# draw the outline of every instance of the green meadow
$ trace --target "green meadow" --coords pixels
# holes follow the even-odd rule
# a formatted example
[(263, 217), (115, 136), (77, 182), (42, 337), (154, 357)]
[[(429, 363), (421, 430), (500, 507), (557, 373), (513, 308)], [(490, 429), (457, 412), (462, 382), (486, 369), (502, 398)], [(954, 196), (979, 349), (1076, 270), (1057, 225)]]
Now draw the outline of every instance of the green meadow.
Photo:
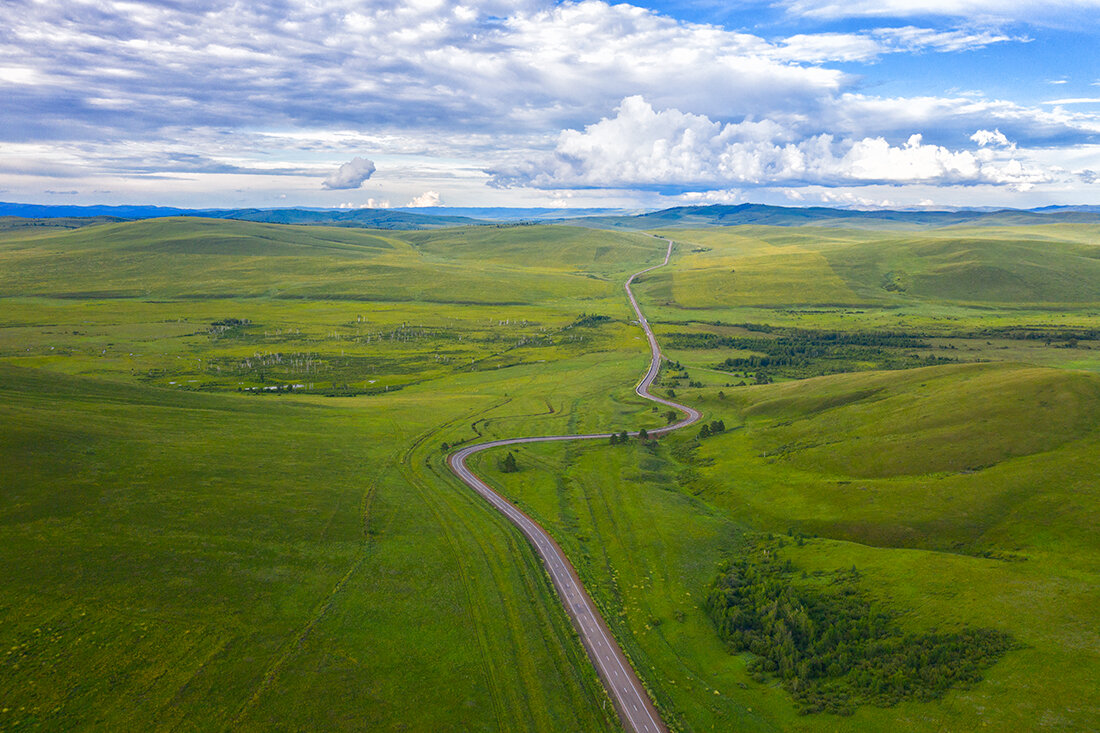
[[(556, 226), (497, 226), (399, 232), (176, 218), (70, 228), (4, 225), (0, 233), (0, 575), (0, 729), (125, 729), (616, 730), (617, 719), (537, 559), (516, 530), (450, 476), (443, 461), (450, 446), (495, 437), (650, 428), (667, 418), (632, 394), (649, 354), (621, 288), (628, 274), (661, 261), (665, 242), (650, 235)], [(753, 226), (675, 231), (672, 265), (641, 277), (636, 292), (670, 360), (657, 387), (725, 422), (725, 432), (702, 438), (691, 428), (649, 444), (563, 443), (513, 447), (519, 471), (503, 474), (494, 451), (477, 455), (480, 472), (556, 535), (675, 730), (1081, 730), (1100, 726), (1100, 494), (1100, 249), (1095, 226), (1062, 225), (885, 231)], [(810, 578), (858, 567), (861, 587), (912, 633), (980, 628), (1008, 633), (1016, 644), (973, 684), (953, 687), (940, 699), (803, 716), (782, 684), (751, 675), (749, 655), (729, 653), (703, 606), (721, 564), (769, 534), (779, 556)]]

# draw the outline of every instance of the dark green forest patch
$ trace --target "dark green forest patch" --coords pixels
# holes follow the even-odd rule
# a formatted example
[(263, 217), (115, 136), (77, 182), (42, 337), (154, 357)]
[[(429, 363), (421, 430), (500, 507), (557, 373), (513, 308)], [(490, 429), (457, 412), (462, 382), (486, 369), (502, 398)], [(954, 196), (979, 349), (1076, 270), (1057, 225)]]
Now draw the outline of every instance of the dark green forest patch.
[(751, 652), (750, 671), (758, 682), (774, 678), (791, 694), (803, 715), (824, 712), (847, 715), (864, 703), (885, 708), (906, 700), (929, 701), (941, 698), (950, 688), (980, 683), (985, 670), (1016, 645), (1008, 634), (992, 629), (973, 628), (915, 633), (902, 629), (896, 613), (873, 600), (863, 587), (858, 569), (808, 575), (778, 556), (779, 542), (760, 539), (741, 555), (724, 563), (707, 596), (706, 608), (718, 632), (732, 652)]
[(718, 365), (718, 369), (738, 371), (766, 371), (769, 376), (795, 379), (837, 373), (881, 369), (902, 369), (946, 363), (954, 363), (955, 359), (935, 355), (924, 334), (889, 331), (838, 331), (775, 327), (759, 324), (738, 324), (744, 329), (761, 334), (748, 336), (719, 335), (708, 333), (674, 333), (665, 337), (669, 347), (675, 349), (724, 349), (755, 353), (729, 357)]

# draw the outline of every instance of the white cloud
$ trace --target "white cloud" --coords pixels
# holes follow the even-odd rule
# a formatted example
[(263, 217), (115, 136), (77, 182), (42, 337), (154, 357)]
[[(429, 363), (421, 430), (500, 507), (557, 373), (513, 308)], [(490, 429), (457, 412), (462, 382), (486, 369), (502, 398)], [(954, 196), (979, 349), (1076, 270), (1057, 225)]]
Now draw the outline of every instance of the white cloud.
[(1012, 41), (1027, 42), (1028, 38), (1011, 36), (990, 31), (940, 30), (910, 26), (894, 28), (881, 28), (871, 31), (872, 35), (879, 39), (894, 51), (907, 51), (911, 52), (927, 50), (942, 52), (957, 52), (978, 49), (992, 44)]
[(365, 203), (343, 202), (336, 207), (342, 209), (385, 209), (390, 208), (390, 202), (387, 200), (377, 200), (369, 197)]
[[(814, 185), (852, 186), (871, 183), (1028, 184), (1049, 180), (1049, 174), (986, 148), (975, 151), (955, 150), (923, 142), (921, 134), (912, 134), (903, 145), (893, 145), (881, 136), (838, 140), (826, 133), (805, 137), (772, 121), (721, 124), (703, 116), (672, 109), (657, 111), (641, 96), (625, 98), (614, 115), (579, 130), (562, 131), (553, 154), (493, 170), (492, 185), (546, 188), (649, 188), (658, 190), (705, 191), (735, 186)], [(999, 133), (984, 132), (995, 142)]]
[(0, 83), (5, 83), (15, 85), (31, 85), (41, 83), (42, 79), (41, 75), (33, 68), (22, 66), (2, 66), (0, 69)]
[(888, 17), (941, 16), (986, 19), (1015, 20), (1031, 22), (1059, 12), (1085, 12), (1100, 8), (1100, 0), (1062, 0), (1052, 3), (1047, 0), (782, 0), (779, 4), (785, 7), (791, 15), (818, 18)]
[(1087, 104), (1100, 104), (1100, 98), (1065, 98), (1046, 101), (1042, 104), (1051, 105), (1064, 105)]
[(333, 173), (324, 179), (322, 183), (323, 188), (333, 190), (352, 189), (361, 187), (364, 182), (369, 179), (376, 169), (373, 161), (360, 157), (355, 157), (350, 161), (343, 164)]
[(744, 193), (738, 189), (726, 189), (724, 190), (694, 191), (686, 192), (677, 197), (680, 202), (689, 205), (732, 204), (738, 203), (744, 201)]
[(819, 193), (821, 203), (839, 205), (853, 208), (874, 209), (892, 208), (898, 205), (895, 200), (884, 198), (875, 198), (851, 191), (843, 190), (825, 190)]
[(992, 146), (993, 147), (1008, 147), (1012, 145), (1005, 135), (998, 129), (991, 131), (984, 129), (980, 129), (970, 136), (970, 140), (974, 142), (980, 147)]
[(974, 50), (996, 43), (1028, 40), (1021, 37), (1015, 37), (989, 31), (939, 30), (909, 26), (903, 27), (879, 28), (859, 33), (826, 33), (802, 34), (786, 38), (773, 48), (764, 50), (770, 57), (806, 63), (872, 61), (886, 54), (898, 53), (937, 52), (956, 52)]
[(439, 193), (435, 191), (427, 191), (411, 199), (406, 206), (409, 208), (432, 207), (442, 206), (442, 200)]
[[(973, 130), (996, 129), (1022, 146), (1075, 146), (1100, 139), (1100, 119), (1087, 108), (1032, 108), (979, 96), (883, 98), (853, 92), (876, 83), (824, 65), (829, 62), (872, 62), (886, 54), (954, 52), (1025, 39), (997, 30), (1005, 25), (959, 22), (954, 30), (921, 20), (867, 24), (850, 33), (806, 33), (773, 38), (682, 20), (639, 7), (591, 0), (470, 0), (459, 5), (441, 0), (255, 0), (249, 3), (197, 0), (189, 4), (137, 0), (69, 3), (9, 0), (8, 25), (0, 36), (0, 86), (11, 104), (0, 104), (0, 177), (0, 186), (38, 192), (40, 176), (81, 179), (54, 185), (158, 195), (175, 190), (221, 202), (210, 181), (233, 180), (235, 189), (291, 191), (296, 202), (331, 205), (326, 189), (358, 189), (368, 177), (328, 167), (350, 151), (369, 150), (385, 173), (386, 193), (400, 202), (424, 190), (446, 190), (449, 202), (484, 196), (485, 166), (503, 159), (496, 182), (545, 180), (638, 181), (655, 191), (665, 171), (674, 187), (717, 182), (721, 190), (775, 178), (851, 181), (856, 172), (876, 169), (871, 158), (845, 161), (858, 142), (882, 138), (912, 173), (928, 168), (927, 158), (941, 162), (943, 175), (959, 177)], [(649, 135), (672, 152), (651, 151), (632, 171), (625, 152), (603, 155), (581, 131), (625, 97), (639, 96), (664, 111), (667, 135)], [(542, 153), (576, 147), (580, 162), (556, 161), (549, 169)], [(912, 131), (925, 134), (920, 154), (901, 145)], [(844, 6), (869, 15), (880, 2), (852, 0)], [(994, 1), (962, 0), (959, 18)], [(823, 14), (831, 0), (803, 0), (806, 9)], [(677, 122), (692, 139), (678, 139), (672, 113), (695, 115)], [(978, 160), (979, 175), (990, 175), (999, 161)], [(41, 142), (45, 151), (27, 156), (17, 146)], [(649, 196), (624, 190), (614, 194), (588, 192), (582, 196)], [(1003, 0), (1005, 12), (1038, 6)], [(518, 189), (506, 194), (512, 202), (536, 194)], [(901, 0), (884, 1), (907, 18)], [(936, 5), (936, 0), (916, 0), (915, 8)], [(801, 21), (778, 34), (807, 28)], [(1086, 160), (1072, 169), (1099, 168)]]

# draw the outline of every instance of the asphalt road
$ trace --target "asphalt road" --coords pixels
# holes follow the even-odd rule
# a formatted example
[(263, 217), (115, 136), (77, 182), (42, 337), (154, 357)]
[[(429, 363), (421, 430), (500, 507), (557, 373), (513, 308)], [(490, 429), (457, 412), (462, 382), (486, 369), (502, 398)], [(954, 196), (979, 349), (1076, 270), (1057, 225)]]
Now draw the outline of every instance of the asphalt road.
[[(448, 464), (454, 473), (520, 529), (541, 557), (566, 610), (573, 622), (599, 675), (616, 706), (625, 728), (640, 733), (655, 733), (668, 731), (643, 686), (581, 583), (577, 573), (559, 546), (541, 526), (493, 490), (467, 467), (466, 460), (472, 454), (495, 447), (525, 443), (610, 438), (610, 433), (524, 437), (497, 440), (469, 446), (448, 455)], [(649, 390), (659, 371), (662, 356), (658, 343), (630, 287), (637, 277), (667, 264), (672, 250), (672, 240), (668, 240), (668, 248), (663, 262), (634, 274), (624, 283), (624, 288), (650, 345), (651, 361), (648, 371), (635, 389), (638, 396), (681, 411), (685, 416), (675, 423), (648, 431), (649, 436), (657, 436), (692, 424), (702, 417), (697, 410), (650, 394)]]

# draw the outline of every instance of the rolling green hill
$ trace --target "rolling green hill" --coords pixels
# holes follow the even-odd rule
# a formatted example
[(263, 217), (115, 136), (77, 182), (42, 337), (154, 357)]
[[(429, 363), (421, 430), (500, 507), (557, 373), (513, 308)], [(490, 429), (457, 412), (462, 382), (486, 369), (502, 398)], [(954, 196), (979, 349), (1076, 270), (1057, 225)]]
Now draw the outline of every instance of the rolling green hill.
[(866, 243), (829, 251), (826, 256), (831, 267), (859, 292), (873, 294), (884, 289), (918, 297), (957, 301), (1024, 303), (1057, 302), (1095, 302), (1100, 300), (1100, 246), (1045, 239), (980, 238), (967, 230), (959, 235)]
[[(664, 242), (646, 234), (563, 226), (498, 226), (400, 232), (177, 217), (62, 229), (19, 227), (0, 232), (0, 586), (0, 728), (217, 729), (614, 730), (618, 724), (538, 561), (517, 531), (449, 476), (443, 459), (452, 446), (505, 436), (649, 428), (668, 419), (632, 393), (649, 355), (621, 289), (626, 275), (661, 261)], [(832, 226), (727, 226), (676, 230), (672, 264), (643, 277), (635, 290), (669, 357), (654, 388), (723, 421), (726, 429), (702, 437), (696, 428), (648, 442), (515, 446), (518, 471), (503, 474), (493, 453), (478, 454), (479, 471), (551, 531), (571, 558), (674, 731), (876, 731), (1093, 729), (1100, 720), (1100, 543), (1100, 458), (1100, 227), (1082, 224), (1003, 225), (989, 222), (903, 232)], [(796, 583), (827, 586), (842, 572), (909, 636), (980, 629), (1006, 634), (1013, 645), (972, 684), (951, 687), (939, 698), (802, 715), (788, 688), (752, 673), (750, 656), (730, 653), (703, 606), (720, 566), (765, 545)]]
[[(740, 730), (830, 731), (1041, 728), (1040, 718), (1068, 728), (1089, 728), (1100, 716), (1094, 693), (1100, 683), (1100, 642), (1095, 631), (1100, 608), (1093, 590), (1100, 579), (1100, 548), (1093, 528), (1100, 519), (1100, 497), (1094, 479), (1100, 469), (1100, 376), (1001, 363), (841, 375), (746, 388), (718, 398), (714, 376), (692, 371), (704, 386), (677, 392), (726, 422), (723, 434), (698, 440), (694, 435), (672, 435), (655, 446), (530, 446), (517, 451), (518, 474), (500, 474), (492, 455), (481, 466), (507, 494), (549, 527), (579, 561), (579, 569), (636, 660), (655, 670), (658, 697), (684, 730), (734, 725)], [(889, 707), (861, 706), (851, 716), (797, 714), (787, 693), (771, 680), (753, 678), (747, 655), (730, 655), (700, 602), (722, 562), (739, 557), (751, 540), (770, 536), (778, 545), (779, 564), (789, 561), (804, 583), (856, 570), (857, 587), (898, 619), (905, 634), (940, 633), (979, 628), (1009, 635), (1017, 646), (984, 673), (984, 682), (950, 691), (938, 702), (905, 701)]]
[[(584, 275), (589, 269), (604, 273), (616, 272), (652, 249), (651, 239), (637, 235), (602, 234), (591, 238), (585, 231), (569, 228), (527, 227), (518, 230), (525, 238), (512, 245), (493, 228), (456, 229), (439, 240), (428, 238), (405, 240), (391, 233), (364, 230), (288, 226), (174, 217), (92, 227), (62, 233), (22, 231), (0, 240), (0, 296), (33, 295), (68, 297), (94, 294), (103, 297), (311, 297), (362, 300), (415, 300), (496, 303), (527, 302), (518, 292), (530, 291), (536, 297), (551, 295), (541, 271), (550, 266), (560, 272), (553, 293), (562, 297), (591, 298), (608, 287)], [(506, 276), (516, 289), (493, 287)], [(432, 241), (439, 241), (442, 248), (433, 252)]]

